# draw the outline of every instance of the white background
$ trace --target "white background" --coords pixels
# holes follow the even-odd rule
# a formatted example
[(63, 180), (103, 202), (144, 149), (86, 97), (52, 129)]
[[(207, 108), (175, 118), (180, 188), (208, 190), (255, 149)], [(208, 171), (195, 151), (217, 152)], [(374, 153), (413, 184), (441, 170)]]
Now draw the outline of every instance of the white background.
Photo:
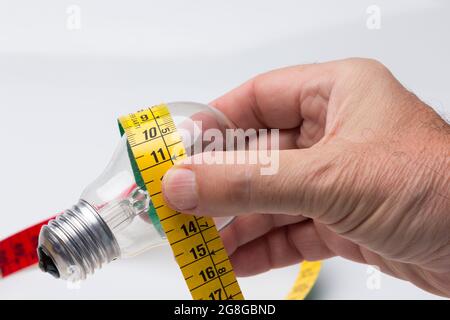
[[(281, 66), (359, 56), (376, 58), (384, 62), (407, 87), (444, 114), (450, 113), (449, 58), (450, 4), (447, 0), (399, 1), (300, 1), (226, 0), (92, 1), (42, 0), (38, 1), (0, 0), (0, 103), (1, 117), (0, 134), (1, 148), (0, 169), (0, 238), (58, 212), (74, 203), (85, 185), (97, 176), (106, 164), (118, 140), (116, 120), (118, 116), (161, 101), (190, 100), (206, 103), (258, 73)], [(84, 282), (79, 290), (68, 290), (65, 284), (33, 268), (0, 281), (0, 298), (43, 298), (47, 299), (94, 298), (190, 298), (168, 247), (154, 250), (132, 260), (112, 263)], [(337, 258), (326, 261), (313, 297), (320, 299), (436, 298), (405, 282), (382, 275), (380, 290), (370, 290), (367, 286), (367, 267)], [(279, 299), (284, 297), (296, 275), (297, 265), (251, 278), (240, 279), (242, 289), (247, 298)], [(377, 4), (381, 10), (381, 30), (369, 30), (366, 26), (367, 6)], [(81, 8), (81, 30), (68, 30), (66, 9), (74, 4)]]

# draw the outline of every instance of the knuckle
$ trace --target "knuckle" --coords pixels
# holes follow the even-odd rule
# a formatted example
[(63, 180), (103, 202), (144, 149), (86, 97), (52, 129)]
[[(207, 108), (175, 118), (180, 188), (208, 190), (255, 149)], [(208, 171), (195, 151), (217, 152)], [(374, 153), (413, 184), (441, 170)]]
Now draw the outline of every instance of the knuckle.
[[(366, 97), (367, 90), (377, 90), (379, 93), (386, 88), (396, 82), (394, 77), (387, 67), (377, 60), (365, 58), (352, 58), (350, 59), (344, 60), (340, 66), (341, 82), (342, 88), (344, 88), (350, 92), (354, 92), (356, 91), (363, 95), (357, 97), (362, 99)], [(381, 97), (384, 95), (378, 95)]]
[(246, 209), (250, 206), (251, 192), (252, 194), (251, 187), (253, 175), (250, 169), (246, 166), (232, 166), (226, 167), (225, 174), (226, 185), (225, 188), (225, 198), (233, 204), (233, 206), (238, 206), (241, 210)]
[(344, 60), (347, 64), (354, 65), (352, 66), (358, 67), (374, 69), (381, 69), (386, 68), (383, 63), (376, 59), (372, 58), (351, 58)]
[(358, 60), (360, 60), (360, 64), (366, 67), (366, 68), (377, 69), (386, 69), (386, 68), (383, 63), (376, 59), (370, 58), (362, 58)]
[(235, 166), (227, 168), (226, 173), (226, 193), (225, 198), (232, 203), (237, 210), (241, 212), (249, 212), (255, 209), (254, 206), (258, 204), (261, 192), (258, 170), (257, 166), (253, 165), (243, 165), (241, 166)]
[(391, 73), (386, 66), (381, 62), (375, 59), (371, 58), (351, 58), (343, 61), (343, 68), (347, 68), (353, 72), (351, 73), (366, 74), (371, 76), (371, 77), (375, 76), (384, 75), (384, 76)]

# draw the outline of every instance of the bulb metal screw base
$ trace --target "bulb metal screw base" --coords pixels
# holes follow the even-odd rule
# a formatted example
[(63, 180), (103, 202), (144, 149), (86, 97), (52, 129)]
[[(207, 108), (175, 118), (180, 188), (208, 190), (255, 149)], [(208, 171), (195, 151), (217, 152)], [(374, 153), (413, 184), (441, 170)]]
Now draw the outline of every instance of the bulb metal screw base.
[(51, 274), (57, 278), (73, 281), (84, 280), (89, 274), (93, 274), (95, 270), (100, 268), (105, 264), (114, 260), (120, 256), (120, 249), (115, 238), (110, 229), (93, 207), (81, 199), (77, 204), (53, 220), (43, 227), (40, 233), (38, 250), (39, 260), (39, 265), (42, 270)]

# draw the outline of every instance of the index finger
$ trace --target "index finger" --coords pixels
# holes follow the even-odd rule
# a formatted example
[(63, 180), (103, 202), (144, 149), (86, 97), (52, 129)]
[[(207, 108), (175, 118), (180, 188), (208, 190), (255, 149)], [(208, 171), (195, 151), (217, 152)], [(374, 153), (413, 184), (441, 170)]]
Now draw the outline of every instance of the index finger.
[(327, 63), (295, 66), (274, 70), (260, 75), (246, 82), (218, 99), (214, 100), (211, 104), (225, 114), (237, 127), (245, 129), (251, 128), (258, 129), (267, 128), (290, 129), (299, 127), (304, 119), (314, 110), (302, 110), (302, 103), (309, 97), (313, 97), (318, 95), (327, 100), (333, 87), (335, 66), (339, 62), (329, 62)]

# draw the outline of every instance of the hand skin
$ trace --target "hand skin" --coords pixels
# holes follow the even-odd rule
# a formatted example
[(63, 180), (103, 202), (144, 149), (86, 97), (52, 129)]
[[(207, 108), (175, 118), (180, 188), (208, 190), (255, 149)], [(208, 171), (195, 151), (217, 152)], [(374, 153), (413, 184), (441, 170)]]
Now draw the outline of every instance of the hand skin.
[(337, 256), (379, 267), (383, 272), (411, 282), (417, 286), (434, 294), (450, 297), (450, 126), (428, 106), (404, 88), (384, 66), (376, 61), (365, 59), (349, 59), (318, 64), (295, 66), (269, 72), (256, 77), (211, 103), (241, 128), (280, 128), (280, 167), (275, 175), (261, 175), (258, 165), (211, 165), (179, 164), (169, 170), (163, 181), (163, 193), (170, 206), (185, 213), (215, 216), (237, 216), (234, 222), (222, 231), (222, 237), (237, 275), (248, 276), (307, 260), (317, 260)]

